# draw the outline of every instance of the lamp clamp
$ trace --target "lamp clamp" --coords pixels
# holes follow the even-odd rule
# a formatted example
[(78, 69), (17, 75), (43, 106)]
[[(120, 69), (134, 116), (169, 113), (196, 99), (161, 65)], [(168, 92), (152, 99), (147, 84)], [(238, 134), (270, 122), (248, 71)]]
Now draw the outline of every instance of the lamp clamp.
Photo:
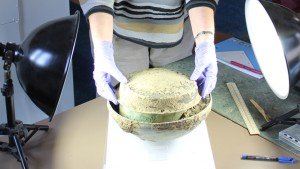
[[(20, 137), (28, 137), (29, 132), (27, 128), (24, 125), (22, 121), (16, 120), (16, 124), (15, 128), (11, 128), (6, 125), (8, 124), (1, 124), (0, 127), (1, 131), (0, 129), (0, 134), (3, 135), (11, 135), (16, 134)], [(24, 143), (22, 142), (21, 142), (22, 144)]]
[(3, 96), (8, 97), (9, 97), (13, 96), (14, 90), (13, 91), (13, 86), (12, 79), (8, 79), (3, 85), (3, 88), (1, 88), (1, 92)]
[(8, 42), (6, 45), (0, 43), (0, 56), (2, 56), (2, 60), (4, 60), (4, 70), (9, 70), (11, 66), (12, 63), (17, 61), (22, 52), (21, 51), (21, 50), (18, 44)]

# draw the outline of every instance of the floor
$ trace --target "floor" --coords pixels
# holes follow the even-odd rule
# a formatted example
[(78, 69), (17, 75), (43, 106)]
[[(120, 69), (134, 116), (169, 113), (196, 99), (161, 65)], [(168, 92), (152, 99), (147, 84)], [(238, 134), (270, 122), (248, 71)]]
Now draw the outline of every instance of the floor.
[[(93, 79), (92, 75), (93, 67), (93, 59), (91, 54), (90, 47), (89, 31), (88, 25), (82, 12), (79, 6), (75, 4), (71, 3), (70, 6), (70, 10), (71, 14), (78, 10), (81, 11), (81, 20), (80, 24), (78, 37), (77, 42), (75, 48), (73, 59), (73, 73), (74, 85), (75, 105), (79, 105), (95, 98), (96, 96), (96, 90)], [(216, 12), (215, 18), (216, 26), (216, 30), (243, 39), (247, 39), (247, 34), (246, 25), (244, 17), (244, 6), (245, 0), (220, 0)]]

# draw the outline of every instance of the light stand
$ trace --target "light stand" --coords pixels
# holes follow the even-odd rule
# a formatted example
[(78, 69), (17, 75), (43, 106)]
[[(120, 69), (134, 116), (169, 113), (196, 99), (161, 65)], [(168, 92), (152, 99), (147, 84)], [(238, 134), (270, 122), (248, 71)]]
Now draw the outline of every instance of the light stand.
[[(252, 46), (257, 60), (265, 78), (272, 91), (281, 99), (286, 99), (289, 93), (291, 87), (296, 86), (300, 79), (300, 17), (293, 11), (281, 5), (267, 1), (261, 0), (246, 0), (245, 8), (245, 12), (247, 27)], [(298, 104), (297, 108), (271, 120), (271, 121), (263, 125), (261, 129), (263, 131), (277, 124), (288, 124), (286, 125), (300, 124), (300, 119), (292, 117), (300, 113), (300, 109)]]
[(4, 142), (0, 142), (0, 151), (8, 152), (18, 159), (17, 160), (21, 162), (22, 168), (27, 169), (28, 165), (22, 147), (38, 130), (48, 131), (49, 127), (45, 125), (35, 125), (23, 124), (22, 122), (15, 119), (15, 113), (13, 95), (14, 93), (13, 82), (11, 78), (11, 65), (16, 59), (15, 54), (16, 48), (17, 50), (17, 45), (9, 43), (5, 46), (0, 43), (0, 45), (3, 50), (0, 50), (5, 53), (3, 54), (0, 53), (0, 56), (3, 56), (4, 64), (3, 68), (4, 70), (4, 81), (3, 88), (1, 88), (1, 92), (5, 98), (7, 118), (7, 124), (2, 124), (0, 127), (0, 135), (8, 135), (8, 143)]
[[(8, 43), (5, 45), (0, 42), (0, 56), (4, 62), (3, 68), (4, 70), (4, 83), (1, 92), (5, 98), (7, 119), (7, 124), (0, 124), (0, 135), (4, 135), (8, 137), (8, 142), (0, 142), (0, 150), (12, 154), (21, 164), (23, 169), (27, 169), (29, 168), (26, 157), (22, 148), (29, 139), (38, 131), (48, 131), (49, 126), (45, 125), (28, 124), (24, 124), (20, 121), (16, 120), (15, 115), (14, 98), (13, 100), (14, 90), (13, 82), (11, 78), (11, 67), (13, 62), (16, 67), (17, 75), (22, 87), (33, 102), (45, 113), (52, 119), (57, 106), (74, 48), (79, 24), (79, 15), (77, 12), (76, 14), (48, 22), (35, 29), (25, 40), (20, 46), (13, 43)], [(45, 76), (48, 80), (44, 81)]]

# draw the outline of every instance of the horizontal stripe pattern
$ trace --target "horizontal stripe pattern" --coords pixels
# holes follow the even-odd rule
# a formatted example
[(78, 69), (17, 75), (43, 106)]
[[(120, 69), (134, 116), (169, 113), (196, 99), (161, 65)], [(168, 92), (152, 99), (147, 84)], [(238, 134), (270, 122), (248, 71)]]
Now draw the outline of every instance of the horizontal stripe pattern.
[(119, 1), (118, 3), (118, 1), (114, 3), (114, 7), (118, 7), (122, 6), (131, 7), (137, 9), (151, 9), (155, 11), (160, 11), (167, 12), (165, 11), (175, 12), (179, 10), (181, 10), (180, 9), (184, 3), (180, 1), (175, 1), (177, 0), (173, 1), (178, 3), (175, 4), (174, 2), (172, 5), (166, 5), (154, 3), (146, 2), (138, 2), (126, 1), (123, 0)]
[(133, 23), (119, 22), (115, 21), (114, 24), (115, 22), (116, 27), (121, 27), (119, 28), (125, 29), (130, 31), (139, 32), (159, 33), (168, 34), (172, 34), (177, 33), (181, 31), (183, 27), (183, 23), (181, 22), (176, 24), (164, 25), (160, 25), (148, 23)]
[(124, 28), (119, 27), (114, 24), (114, 30), (117, 34), (128, 37), (135, 37), (136, 39), (140, 39), (145, 41), (149, 41), (150, 38), (152, 42), (159, 43), (164, 43), (175, 42), (181, 39), (181, 38), (183, 34), (183, 30), (182, 28), (179, 32), (171, 34), (159, 33), (155, 33), (141, 32), (131, 31), (127, 29), (122, 29)]
[(114, 34), (119, 37), (126, 40), (139, 44), (145, 46), (152, 48), (165, 48), (174, 47), (179, 44), (180, 44), (181, 40), (182, 42), (182, 36), (181, 39), (179, 41), (175, 42), (157, 42), (149, 41), (141, 39), (140, 39), (133, 37), (129, 37), (121, 35), (114, 31)]
[(171, 24), (175, 24), (181, 22), (183, 18), (187, 18), (188, 15), (187, 14), (186, 10), (185, 10), (183, 15), (182, 18), (174, 20), (163, 20), (155, 19), (157, 20), (145, 18), (143, 19), (135, 19), (131, 18), (129, 19), (122, 16), (115, 17), (114, 20), (115, 21), (121, 22), (134, 23), (147, 23), (163, 25), (168, 24), (166, 25)]
[(176, 19), (180, 18), (183, 14), (184, 8), (184, 3), (178, 3), (178, 6), (167, 7), (167, 8), (160, 7), (156, 4), (146, 3), (134, 3), (127, 1), (121, 1), (118, 3), (114, 3), (114, 8), (115, 14), (116, 16), (120, 16), (127, 17), (133, 19), (139, 19), (168, 20)]
[(216, 1), (212, 0), (81, 0), (81, 6), (87, 17), (94, 12), (104, 12), (112, 14), (114, 17), (114, 33), (121, 37), (146, 46), (152, 46), (156, 44), (160, 46), (177, 44), (181, 40), (183, 32), (183, 27), (184, 19), (187, 15), (187, 9), (200, 6), (206, 6), (215, 10)]

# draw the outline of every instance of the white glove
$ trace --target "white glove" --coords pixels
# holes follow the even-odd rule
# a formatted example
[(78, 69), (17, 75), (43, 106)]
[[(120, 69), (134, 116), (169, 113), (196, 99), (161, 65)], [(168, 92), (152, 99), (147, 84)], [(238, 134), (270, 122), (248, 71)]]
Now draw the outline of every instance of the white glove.
[(195, 69), (190, 78), (191, 80), (195, 80), (197, 82), (198, 88), (200, 91), (201, 97), (204, 98), (209, 94), (210, 94), (215, 87), (216, 86), (218, 69), (217, 64), (216, 54), (214, 42), (212, 41), (206, 41), (199, 44), (195, 47)]
[(106, 41), (102, 41), (102, 42), (94, 44), (94, 65), (93, 78), (94, 78), (98, 94), (108, 100), (113, 102), (117, 106), (118, 102), (116, 97), (114, 88), (111, 83), (111, 76), (112, 76), (118, 81), (122, 83), (127, 83), (127, 79), (126, 78), (119, 70), (116, 66), (114, 59), (113, 50), (113, 44), (110, 42)]

